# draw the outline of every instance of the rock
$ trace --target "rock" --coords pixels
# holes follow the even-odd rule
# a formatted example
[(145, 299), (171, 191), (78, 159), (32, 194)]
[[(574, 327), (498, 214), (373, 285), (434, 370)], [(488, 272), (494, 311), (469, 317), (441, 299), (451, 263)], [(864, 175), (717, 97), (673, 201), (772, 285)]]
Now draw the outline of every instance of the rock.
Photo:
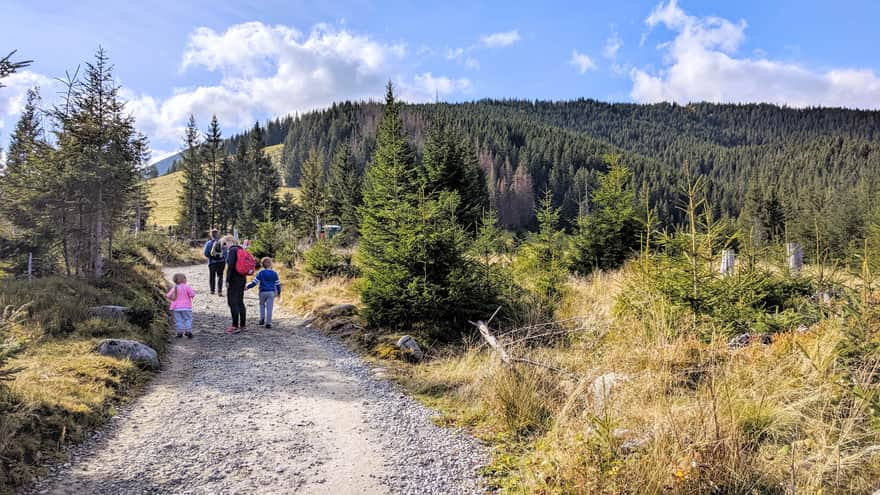
[(396, 344), (404, 353), (412, 358), (416, 361), (420, 361), (424, 356), (424, 354), (420, 347), (413, 337), (405, 335), (398, 340)]
[(628, 375), (610, 372), (596, 378), (591, 385), (591, 389), (593, 397), (594, 407), (597, 413), (601, 412), (604, 406), (605, 402), (611, 395), (614, 389), (624, 382), (629, 380)]
[(146, 366), (154, 370), (159, 370), (159, 362), (157, 352), (150, 347), (137, 341), (121, 339), (104, 339), (96, 346), (95, 351), (102, 355), (113, 357), (119, 359), (128, 359), (143, 366)]
[(647, 436), (642, 437), (638, 437), (629, 439), (623, 442), (620, 447), (621, 451), (624, 455), (629, 455), (644, 449), (651, 440), (651, 438)]
[(357, 307), (353, 304), (340, 304), (329, 308), (325, 311), (324, 316), (328, 318), (337, 318), (347, 316), (351, 316), (356, 315), (358, 311)]
[(122, 319), (126, 318), (126, 312), (129, 308), (122, 306), (104, 305), (100, 306), (90, 307), (88, 311), (89, 315), (100, 318), (113, 319)]
[(799, 333), (805, 333), (809, 331), (809, 327), (805, 325), (801, 324), (803, 325), (799, 325), (796, 330)]

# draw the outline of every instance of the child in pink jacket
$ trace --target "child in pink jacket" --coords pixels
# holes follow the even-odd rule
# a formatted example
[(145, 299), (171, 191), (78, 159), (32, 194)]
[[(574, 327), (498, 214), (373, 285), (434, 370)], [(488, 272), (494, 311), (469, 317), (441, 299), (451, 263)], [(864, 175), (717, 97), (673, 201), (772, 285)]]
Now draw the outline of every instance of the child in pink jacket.
[(177, 273), (172, 278), (175, 285), (166, 295), (166, 298), (170, 300), (170, 307), (176, 324), (177, 338), (181, 338), (185, 334), (187, 338), (192, 338), (192, 300), (195, 296), (194, 290), (187, 284), (187, 280), (185, 274)]

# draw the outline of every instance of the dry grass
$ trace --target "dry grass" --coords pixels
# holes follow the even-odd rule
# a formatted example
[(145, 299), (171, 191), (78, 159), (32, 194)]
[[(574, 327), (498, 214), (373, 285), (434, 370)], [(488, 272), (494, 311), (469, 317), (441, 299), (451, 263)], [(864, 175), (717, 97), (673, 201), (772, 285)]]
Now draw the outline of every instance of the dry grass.
[(309, 315), (322, 306), (342, 304), (360, 304), (359, 295), (356, 288), (354, 279), (343, 277), (332, 277), (322, 280), (314, 280), (296, 269), (280, 269), (283, 287), (283, 298), (281, 302), (284, 306), (298, 315)]
[[(628, 273), (620, 272), (570, 280), (566, 298), (561, 305), (561, 317), (584, 317), (572, 339), (550, 346), (514, 347), (513, 353), (572, 371), (575, 378), (522, 364), (508, 370), (486, 351), (476, 349), (416, 366), (404, 383), (446, 411), (448, 422), (476, 425), (485, 438), (495, 439), (499, 449), (489, 472), (504, 493), (819, 493), (864, 493), (875, 489), (880, 475), (880, 436), (877, 431), (876, 392), (873, 369), (848, 370), (838, 358), (839, 345), (844, 337), (844, 320), (831, 317), (804, 333), (782, 333), (772, 345), (730, 350), (722, 337), (705, 344), (686, 330), (693, 320), (674, 320), (662, 303), (650, 308), (651, 317), (641, 321), (613, 315), (614, 296)], [(605, 401), (594, 387), (595, 379), (610, 372), (623, 376)]]

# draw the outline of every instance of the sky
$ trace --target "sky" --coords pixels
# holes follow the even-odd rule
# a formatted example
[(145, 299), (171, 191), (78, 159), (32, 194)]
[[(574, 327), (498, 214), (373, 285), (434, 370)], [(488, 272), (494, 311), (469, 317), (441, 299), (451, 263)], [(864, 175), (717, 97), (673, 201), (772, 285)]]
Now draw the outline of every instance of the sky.
[(27, 88), (39, 85), (47, 108), (57, 99), (61, 78), (92, 58), (99, 45), (105, 49), (137, 127), (149, 137), (154, 160), (179, 150), (186, 118), (192, 113), (203, 130), (215, 113), (226, 136), (272, 117), (322, 108), (341, 100), (382, 99), (385, 83), (391, 80), (404, 101), (465, 101), (486, 98), (562, 100), (582, 97), (615, 102), (768, 102), (798, 107), (821, 105), (880, 110), (880, 1), (839, 0), (832, 3), (807, 0), (743, 0), (732, 2), (701, 0), (652, 0), (551, 2), (470, 1), (420, 2), (389, 0), (314, 1), (209, 1), (153, 0), (149, 2), (0, 0), (0, 52), (17, 49), (16, 59), (33, 59), (31, 67), (4, 80), (5, 88), (0, 88), (0, 145), (5, 145), (21, 110)]

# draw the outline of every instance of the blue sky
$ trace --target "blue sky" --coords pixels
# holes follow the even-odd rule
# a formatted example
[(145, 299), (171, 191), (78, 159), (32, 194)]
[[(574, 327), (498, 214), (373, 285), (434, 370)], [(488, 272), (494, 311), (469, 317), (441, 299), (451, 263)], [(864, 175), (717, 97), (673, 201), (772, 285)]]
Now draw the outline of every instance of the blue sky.
[(0, 143), (6, 143), (29, 85), (40, 84), (48, 106), (57, 92), (57, 78), (91, 57), (98, 44), (106, 49), (139, 127), (150, 137), (155, 159), (178, 148), (183, 124), (191, 112), (204, 128), (214, 112), (228, 135), (267, 117), (324, 107), (336, 100), (382, 97), (384, 80), (394, 80), (403, 99), (459, 101), (490, 97), (545, 99), (593, 98), (611, 101), (668, 101), (771, 102), (796, 106), (817, 105), (880, 109), (879, 1), (808, 2), (803, 0), (718, 2), (687, 0), (592, 2), (411, 2), (358, 0), (347, 2), (273, 1), (249, 2), (165, 1), (140, 2), (4, 0), (0, 29), (0, 52), (18, 48), (20, 57), (36, 61), (26, 72), (13, 76), (0, 91)]

